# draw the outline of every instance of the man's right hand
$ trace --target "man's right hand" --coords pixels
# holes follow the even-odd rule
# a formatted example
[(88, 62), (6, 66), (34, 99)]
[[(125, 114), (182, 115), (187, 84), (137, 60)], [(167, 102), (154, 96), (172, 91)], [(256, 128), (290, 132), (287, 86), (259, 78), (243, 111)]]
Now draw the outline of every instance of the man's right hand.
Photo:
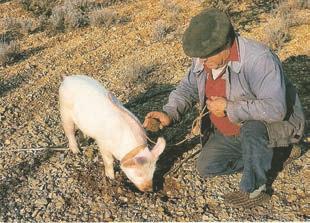
[(165, 113), (164, 112), (152, 111), (153, 112), (149, 112), (145, 117), (144, 124), (143, 122), (143, 127), (147, 129), (148, 130), (155, 132), (158, 131), (158, 130), (170, 125), (172, 123), (172, 119)]

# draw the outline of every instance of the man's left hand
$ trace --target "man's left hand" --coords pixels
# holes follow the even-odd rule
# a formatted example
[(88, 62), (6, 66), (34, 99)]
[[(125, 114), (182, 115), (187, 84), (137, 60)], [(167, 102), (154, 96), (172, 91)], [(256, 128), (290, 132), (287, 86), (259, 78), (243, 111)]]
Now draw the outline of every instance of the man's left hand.
[(219, 117), (225, 117), (225, 112), (227, 104), (227, 99), (223, 97), (221, 97), (211, 96), (211, 98), (207, 100), (207, 106), (208, 110), (216, 116)]

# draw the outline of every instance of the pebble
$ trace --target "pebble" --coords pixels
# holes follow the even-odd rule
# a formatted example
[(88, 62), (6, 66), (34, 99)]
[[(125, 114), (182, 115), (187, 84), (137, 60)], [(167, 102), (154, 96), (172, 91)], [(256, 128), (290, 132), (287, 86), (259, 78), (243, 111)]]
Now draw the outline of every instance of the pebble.
[(84, 152), (85, 156), (90, 160), (93, 159), (94, 151), (93, 149), (89, 148), (87, 148)]
[(307, 207), (302, 207), (300, 210), (301, 213), (305, 216), (310, 216), (310, 212), (309, 203)]
[(104, 218), (106, 219), (110, 219), (112, 216), (112, 212), (110, 210), (106, 209), (104, 212)]
[(117, 191), (118, 194), (122, 194), (123, 192), (122, 188), (120, 186), (119, 188), (118, 186)]
[(41, 198), (41, 199), (36, 200), (34, 203), (39, 207), (46, 205), (48, 202), (45, 198)]
[(55, 205), (56, 209), (60, 209), (63, 208), (63, 207), (65, 203), (64, 199), (61, 197), (57, 197), (56, 200)]
[(291, 203), (292, 202), (296, 201), (297, 200), (297, 196), (293, 194), (292, 195), (288, 195), (287, 201)]
[(164, 210), (164, 208), (160, 206), (161, 207), (159, 207), (156, 209), (160, 212), (163, 212)]
[(128, 198), (126, 197), (120, 196), (119, 199), (125, 202), (128, 202)]
[(176, 212), (176, 214), (180, 216), (184, 215), (184, 212), (180, 211)]
[(39, 212), (40, 210), (41, 209), (37, 209), (33, 211), (35, 212), (32, 213), (32, 217), (35, 218)]
[(214, 221), (215, 220), (214, 216), (210, 213), (206, 214), (208, 215), (203, 215), (202, 218), (203, 221)]

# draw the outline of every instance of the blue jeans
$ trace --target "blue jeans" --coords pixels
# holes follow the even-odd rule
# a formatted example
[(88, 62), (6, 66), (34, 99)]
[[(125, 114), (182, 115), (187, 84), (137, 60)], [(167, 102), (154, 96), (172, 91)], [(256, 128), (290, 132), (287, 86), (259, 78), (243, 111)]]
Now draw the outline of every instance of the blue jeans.
[(225, 136), (216, 130), (214, 132), (203, 146), (201, 153), (197, 161), (197, 167), (199, 174), (203, 177), (209, 177), (219, 175), (229, 174), (240, 171), (243, 171), (242, 179), (239, 186), (241, 191), (252, 192), (259, 187), (267, 182), (267, 173), (271, 166), (273, 153), (273, 149), (267, 147), (268, 143), (268, 135), (267, 130), (263, 122), (257, 121), (247, 121), (241, 126), (240, 135), (236, 136)]

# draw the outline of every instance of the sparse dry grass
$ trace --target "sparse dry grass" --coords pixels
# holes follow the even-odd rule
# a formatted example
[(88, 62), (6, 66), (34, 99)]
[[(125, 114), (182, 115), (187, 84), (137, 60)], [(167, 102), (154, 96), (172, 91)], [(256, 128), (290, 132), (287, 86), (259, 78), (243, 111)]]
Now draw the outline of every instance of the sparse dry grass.
[(290, 27), (300, 25), (309, 22), (309, 19), (296, 16), (296, 11), (303, 8), (307, 7), (305, 1), (284, 0), (279, 3), (272, 11), (270, 15), (271, 15), (266, 24), (264, 29), (265, 31), (265, 41), (273, 50), (278, 51), (282, 48), (284, 44), (290, 40), (291, 36), (290, 31)]
[(2, 28), (3, 26), (3, 31), (5, 31), (1, 34), (2, 36), (2, 40), (6, 40), (4, 41), (9, 42), (12, 40), (18, 40), (22, 39), (23, 36), (26, 36), (35, 31), (37, 27), (31, 19), (25, 18), (19, 19), (11, 17), (4, 17), (0, 22)]
[(8, 17), (10, 18), (5, 18), (4, 23), (5, 29), (8, 31), (14, 32), (25, 35), (29, 34), (35, 30), (36, 28), (36, 27), (34, 23), (31, 19), (27, 18), (19, 19)]
[(134, 58), (133, 59), (129, 59), (124, 66), (123, 68), (122, 66), (121, 76), (120, 78), (124, 84), (129, 84), (134, 82), (138, 80), (138, 79), (143, 80), (145, 80), (150, 73), (154, 71), (157, 65), (155, 62), (142, 62)]
[[(53, 34), (86, 26), (90, 24), (98, 27), (109, 26), (116, 23), (122, 23), (127, 22), (131, 19), (128, 17), (124, 17), (120, 16), (112, 10), (105, 8), (117, 3), (124, 2), (124, 0), (55, 0), (51, 1), (47, 0), (19, 0), (24, 9), (33, 13), (38, 19), (39, 24), (36, 28), (36, 30), (47, 30), (49, 34)], [(25, 23), (20, 23), (21, 29), (28, 30), (35, 30), (31, 28), (31, 23), (27, 22), (23, 22)]]
[(66, 1), (63, 7), (65, 14), (64, 19), (65, 27), (70, 30), (75, 28), (82, 27), (88, 24), (88, 19), (86, 15), (86, 11), (88, 10), (87, 2), (83, 1), (85, 0), (80, 0), (78, 1)]
[(49, 16), (52, 12), (52, 9), (57, 5), (57, 1), (53, 0), (20, 0), (20, 2), (25, 9), (32, 12), (33, 14), (38, 16), (43, 15)]
[(217, 8), (225, 12), (229, 13), (233, 6), (235, 6), (237, 3), (235, 1), (227, 0), (205, 0), (203, 3), (204, 7), (209, 8)]
[(181, 6), (171, 0), (161, 0), (160, 2), (163, 7), (171, 13), (176, 15), (180, 13), (182, 10)]
[(117, 13), (114, 11), (110, 9), (106, 8), (99, 8), (99, 9), (92, 11), (89, 15), (89, 17), (90, 25), (99, 27), (104, 26), (109, 26), (117, 21)]
[(290, 37), (289, 31), (289, 27), (287, 23), (283, 18), (276, 17), (274, 18), (270, 18), (265, 28), (266, 40), (266, 44), (274, 50), (277, 51), (279, 51), (286, 42), (289, 41)]
[(21, 23), (15, 18), (11, 17), (5, 17), (2, 21), (4, 29), (8, 31), (10, 30), (11, 31), (16, 31), (20, 30), (21, 27)]
[(37, 27), (31, 19), (23, 19), (25, 20), (21, 21), (21, 32), (25, 34), (26, 35), (31, 33), (34, 32)]
[(155, 23), (153, 33), (152, 35), (154, 40), (156, 41), (160, 41), (164, 39), (173, 29), (171, 25), (167, 22), (163, 20), (160, 20)]
[(310, 7), (310, 1), (308, 0), (297, 0), (296, 2), (297, 6), (301, 9), (309, 9)]
[(58, 6), (54, 8), (50, 17), (48, 20), (48, 22), (50, 30), (55, 31), (64, 31), (65, 29), (65, 12), (62, 6)]
[(66, 30), (71, 30), (75, 28), (82, 27), (88, 24), (88, 19), (86, 15), (86, 10), (88, 10), (87, 2), (83, 1), (84, 0), (75, 1), (67, 0), (64, 4), (64, 5), (54, 7), (52, 11), (52, 13), (48, 20), (49, 25), (49, 29), (54, 32), (63, 32)]
[(104, 7), (114, 5), (118, 3), (124, 2), (128, 0), (102, 0), (98, 1), (98, 0), (94, 2), (97, 2), (97, 6), (101, 6)]
[(20, 45), (15, 41), (7, 42), (4, 40), (0, 40), (0, 65), (2, 66), (7, 64), (13, 61), (19, 55), (20, 51)]

